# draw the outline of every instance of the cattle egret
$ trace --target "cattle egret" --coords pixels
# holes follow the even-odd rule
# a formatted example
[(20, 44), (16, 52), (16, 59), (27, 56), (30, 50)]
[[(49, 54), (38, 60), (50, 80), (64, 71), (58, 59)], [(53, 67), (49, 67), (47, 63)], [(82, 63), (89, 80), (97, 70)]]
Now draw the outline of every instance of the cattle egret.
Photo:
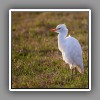
[(62, 54), (63, 60), (68, 64), (69, 64), (71, 71), (71, 77), (73, 74), (73, 69), (75, 69), (76, 68), (79, 72), (83, 74), (84, 72), (84, 68), (82, 54), (82, 50), (81, 46), (78, 41), (78, 40), (73, 37), (69, 35), (68, 34), (68, 30), (65, 24), (59, 24), (55, 29), (51, 29), (51, 31), (59, 33), (58, 36), (58, 47)]

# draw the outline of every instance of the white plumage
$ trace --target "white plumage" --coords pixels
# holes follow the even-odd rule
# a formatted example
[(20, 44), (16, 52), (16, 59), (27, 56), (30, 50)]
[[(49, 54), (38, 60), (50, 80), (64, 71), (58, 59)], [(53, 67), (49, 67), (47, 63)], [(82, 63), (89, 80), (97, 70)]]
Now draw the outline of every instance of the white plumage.
[(50, 30), (58, 33), (59, 33), (58, 36), (58, 47), (62, 54), (63, 60), (67, 63), (69, 64), (71, 71), (71, 75), (72, 73), (74, 68), (76, 67), (77, 69), (80, 73), (84, 73), (84, 68), (82, 55), (82, 51), (81, 46), (78, 41), (78, 40), (73, 37), (69, 36), (71, 35), (67, 36), (68, 34), (68, 30), (65, 24), (61, 24), (59, 25), (54, 29), (52, 29)]

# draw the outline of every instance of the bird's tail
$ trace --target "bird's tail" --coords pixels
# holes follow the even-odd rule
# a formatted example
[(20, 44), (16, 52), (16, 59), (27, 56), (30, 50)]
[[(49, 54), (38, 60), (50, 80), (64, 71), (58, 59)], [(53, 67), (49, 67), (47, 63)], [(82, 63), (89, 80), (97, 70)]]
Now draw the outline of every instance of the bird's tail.
[(76, 67), (78, 71), (82, 74), (84, 74), (84, 66), (78, 66)]

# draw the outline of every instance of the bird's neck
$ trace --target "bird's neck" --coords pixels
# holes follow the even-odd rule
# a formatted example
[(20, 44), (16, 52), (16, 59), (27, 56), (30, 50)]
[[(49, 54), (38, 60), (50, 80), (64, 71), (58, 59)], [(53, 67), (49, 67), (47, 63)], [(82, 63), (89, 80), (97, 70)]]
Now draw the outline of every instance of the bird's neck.
[(58, 38), (60, 40), (64, 40), (66, 38), (67, 34), (67, 32), (62, 32), (64, 33), (59, 33)]
[(65, 36), (65, 33), (59, 33), (58, 38), (58, 46), (60, 51), (62, 51), (62, 47), (63, 49), (65, 42), (66, 44), (66, 39), (67, 33)]
[(61, 52), (63, 51), (64, 46), (66, 42), (66, 38), (67, 34), (65, 36), (65, 33), (59, 33), (58, 38), (58, 47)]

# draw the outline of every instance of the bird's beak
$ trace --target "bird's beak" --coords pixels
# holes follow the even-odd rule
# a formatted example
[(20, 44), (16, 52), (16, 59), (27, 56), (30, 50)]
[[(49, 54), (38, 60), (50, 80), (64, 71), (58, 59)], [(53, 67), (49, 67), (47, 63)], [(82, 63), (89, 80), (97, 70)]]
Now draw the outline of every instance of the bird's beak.
[(54, 29), (50, 29), (50, 31), (54, 32), (58, 30), (56, 28)]

